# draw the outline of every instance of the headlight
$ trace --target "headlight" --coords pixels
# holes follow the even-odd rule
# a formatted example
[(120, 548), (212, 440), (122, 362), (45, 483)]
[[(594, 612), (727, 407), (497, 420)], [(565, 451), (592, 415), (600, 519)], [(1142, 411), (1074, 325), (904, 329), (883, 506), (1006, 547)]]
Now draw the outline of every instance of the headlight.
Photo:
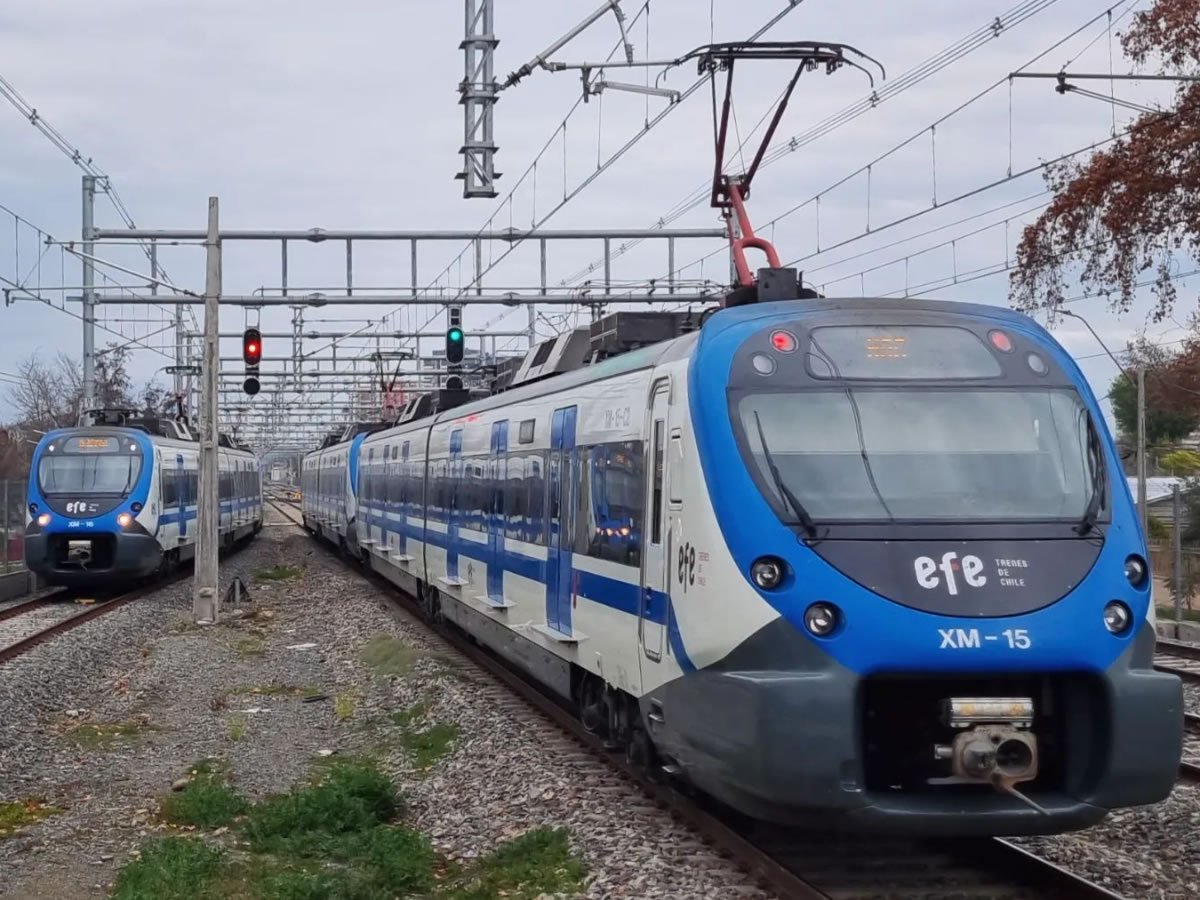
[(815, 636), (824, 637), (832, 633), (837, 627), (839, 618), (837, 608), (828, 603), (819, 602), (813, 604), (805, 611), (804, 620), (806, 628)]
[(1115, 600), (1110, 602), (1104, 607), (1103, 618), (1106, 629), (1114, 635), (1119, 635), (1127, 631), (1132, 621), (1132, 615), (1129, 609), (1124, 603)]
[(128, 513), (122, 513), (118, 514), (117, 521), (120, 527), (127, 527), (132, 523), (133, 517)]
[(767, 590), (773, 589), (779, 585), (783, 578), (784, 568), (782, 561), (772, 557), (764, 557), (754, 562), (751, 569), (751, 576), (755, 584), (761, 588)]
[(52, 517), (48, 513), (44, 513), (39, 515), (37, 519), (37, 524), (41, 527), (45, 527), (49, 525)]
[(1137, 555), (1130, 555), (1125, 562), (1125, 575), (1130, 584), (1135, 587), (1139, 587), (1144, 584), (1147, 576), (1147, 567), (1145, 561)]

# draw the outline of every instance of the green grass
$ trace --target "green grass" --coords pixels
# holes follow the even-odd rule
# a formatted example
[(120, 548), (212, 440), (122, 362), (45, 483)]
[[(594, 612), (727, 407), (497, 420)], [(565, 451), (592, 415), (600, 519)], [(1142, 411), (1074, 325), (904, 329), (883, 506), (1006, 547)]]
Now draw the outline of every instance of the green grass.
[(367, 667), (379, 676), (408, 674), (413, 668), (420, 654), (398, 639), (389, 635), (377, 634), (368, 641), (361, 651), (361, 659)]
[(0, 838), (11, 836), (23, 828), (41, 821), (63, 811), (58, 808), (48, 805), (42, 798), (30, 798), (25, 800), (5, 803), (0, 801)]
[(154, 841), (143, 850), (141, 856), (124, 867), (117, 877), (112, 900), (196, 900), (216, 897), (211, 891), (212, 882), (222, 867), (223, 854), (192, 838), (169, 837)]
[(353, 692), (345, 692), (340, 694), (335, 698), (334, 709), (336, 718), (340, 721), (345, 721), (352, 717), (357, 705), (357, 699)]
[(235, 742), (243, 740), (246, 734), (247, 728), (247, 721), (245, 717), (241, 715), (235, 715), (230, 718), (228, 725), (228, 730), (230, 739)]
[(181, 790), (167, 795), (160, 804), (160, 812), (164, 821), (176, 825), (210, 829), (226, 826), (248, 809), (248, 802), (225, 782), (225, 767), (215, 761), (205, 760), (192, 767), (190, 775), (192, 780)]
[(581, 888), (588, 872), (584, 863), (572, 855), (566, 829), (538, 828), (502, 845), (470, 868), (444, 885), (437, 895), (445, 900), (490, 900), (499, 896), (514, 900), (536, 900), (539, 896), (563, 893)]
[(106, 723), (84, 724), (70, 732), (68, 736), (70, 740), (82, 748), (92, 750), (103, 750), (111, 748), (119, 743), (128, 741), (154, 730), (149, 724), (125, 722), (127, 723)]
[(450, 751), (454, 742), (460, 736), (460, 729), (454, 725), (438, 723), (426, 730), (418, 732), (407, 731), (401, 736), (400, 743), (416, 767), (423, 770), (429, 768)]
[[(572, 892), (583, 885), (587, 868), (571, 854), (566, 830), (538, 829), (504, 845), (467, 867), (439, 860), (424, 835), (395, 822), (405, 808), (389, 778), (368, 760), (339, 760), (311, 782), (251, 806), (233, 832), (238, 838), (238, 851), (226, 854), (193, 838), (172, 837), (153, 841), (118, 874), (113, 900), (365, 900), (418, 897), (427, 900), (482, 900), (499, 897), (529, 900), (545, 895)], [(223, 769), (219, 762), (205, 760), (192, 767), (193, 784), (179, 795), (188, 795), (196, 786), (219, 782)], [(205, 794), (196, 793), (196, 808), (206, 815), (212, 808), (198, 799)]]
[(232, 690), (231, 693), (241, 695), (272, 696), (290, 696), (309, 697), (316, 696), (321, 693), (320, 689), (313, 685), (297, 686), (276, 682), (269, 683), (271, 684), (241, 687)]
[(390, 722), (405, 728), (409, 728), (416, 722), (424, 718), (428, 713), (432, 705), (429, 701), (421, 701), (406, 709), (392, 713), (386, 718)]
[(291, 580), (300, 577), (303, 573), (299, 567), (287, 565), (277, 565), (269, 569), (261, 570), (254, 575), (255, 579), (262, 582), (274, 582)]
[(266, 651), (264, 638), (256, 636), (239, 639), (235, 645), (234, 649), (237, 654), (241, 656), (264, 656)]
[(371, 764), (357, 760), (338, 760), (316, 783), (257, 804), (248, 815), (244, 830), (252, 849), (259, 852), (292, 852), (322, 841), (324, 836), (367, 830), (390, 820), (402, 812), (402, 803), (390, 779)]

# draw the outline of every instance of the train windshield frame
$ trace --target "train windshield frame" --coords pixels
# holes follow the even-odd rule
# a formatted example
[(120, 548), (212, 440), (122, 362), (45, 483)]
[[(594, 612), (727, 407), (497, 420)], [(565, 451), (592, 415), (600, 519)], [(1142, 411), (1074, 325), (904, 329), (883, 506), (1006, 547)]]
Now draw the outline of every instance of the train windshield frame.
[[(1083, 399), (1074, 388), (1045, 386), (847, 385), (833, 389), (739, 390), (732, 397), (731, 410), (741, 452), (762, 492), (784, 522), (799, 523), (807, 517), (818, 524), (957, 523), (1038, 523), (1077, 522), (1092, 513), (1099, 522), (1110, 519), (1103, 455), (1094, 452), (1094, 427)], [(1091, 510), (1097, 490), (1100, 494), (1098, 508)]]
[(72, 495), (124, 497), (133, 491), (141, 475), (144, 455), (140, 452), (117, 453), (60, 453), (43, 455), (38, 468), (38, 482), (41, 493), (48, 497)]

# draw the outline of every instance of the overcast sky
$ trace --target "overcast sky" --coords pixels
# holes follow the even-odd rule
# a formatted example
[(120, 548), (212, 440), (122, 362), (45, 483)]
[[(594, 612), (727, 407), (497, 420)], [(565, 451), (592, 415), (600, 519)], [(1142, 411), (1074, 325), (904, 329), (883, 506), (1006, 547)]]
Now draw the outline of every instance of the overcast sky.
[[(504, 95), (496, 110), (500, 199), (462, 200), (460, 170), (463, 9), (460, 0), (358, 0), (337, 4), (307, 0), (107, 0), (103, 3), (61, 0), (0, 7), (0, 73), (64, 136), (108, 173), (141, 227), (203, 228), (208, 196), (219, 195), (225, 228), (477, 229), (495, 212), (498, 227), (528, 227), (666, 107), (663, 100), (613, 92), (580, 107), (568, 122), (566, 148), (555, 130), (580, 97), (579, 74), (536, 72)], [(803, 0), (766, 36), (778, 40), (820, 39), (850, 42), (884, 63), (891, 82), (998, 17), (1029, 16), (965, 57), (760, 171), (750, 208), (762, 231), (828, 295), (912, 291), (938, 298), (1007, 304), (1007, 275), (980, 275), (1004, 267), (1024, 221), (1031, 221), (1044, 185), (1037, 173), (957, 199), (1045, 160), (1111, 137), (1114, 121), (1110, 104), (1055, 93), (1052, 81), (1019, 80), (996, 89), (928, 132), (928, 126), (1063, 39), (1111, 4), (1084, 0), (970, 3)], [(710, 96), (707, 86), (673, 109), (657, 127), (546, 223), (545, 228), (648, 227), (709, 182), (713, 156)], [(0, 101), (0, 203), (64, 240), (80, 234), (80, 170), (15, 111)], [(652, 0), (647, 18), (640, 0), (625, 0), (637, 56), (672, 57), (710, 40), (741, 40), (789, 4), (786, 0), (714, 0), (674, 0)], [(497, 76), (503, 78), (593, 10), (597, 0), (496, 0)], [(33, 302), (0, 309), (0, 368), (7, 373), (30, 352), (80, 354), (79, 322)], [(803, 77), (776, 139), (782, 145), (869, 94), (865, 75), (848, 70)], [(734, 93), (740, 137), (758, 123), (790, 75), (785, 65), (740, 65)], [(244, 293), (280, 282), (277, 244), (228, 246), (224, 268), (225, 292)], [(1104, 18), (1043, 58), (1032, 70), (1109, 71), (1110, 43)], [(407, 246), (372, 246), (355, 251), (355, 284), (400, 287), (410, 280)], [(290, 264), (290, 284), (335, 285), (344, 279), (344, 246), (296, 246)], [(38, 277), (36, 235), (0, 212), (0, 274), (10, 278)], [(1102, 394), (1116, 370), (1081, 324), (1068, 320), (1055, 331)], [(1118, 318), (1095, 298), (1073, 304), (1115, 349), (1145, 324), (1146, 304)], [(565, 61), (604, 59), (616, 48), (616, 21), (608, 15), (555, 57)], [(533, 285), (539, 273), (533, 245), (517, 249), (487, 276), (489, 285)], [(617, 280), (666, 277), (665, 251), (643, 245), (614, 263)], [(681, 277), (724, 280), (728, 265), (717, 241), (680, 246), (680, 264), (712, 254)], [(550, 258), (550, 282), (571, 278), (599, 258), (599, 246), (555, 245)], [(165, 266), (177, 284), (203, 287), (203, 251), (191, 247), (163, 250)], [(108, 326), (138, 336), (165, 326), (167, 312), (110, 306)], [(424, 287), (449, 266), (449, 287), (460, 282), (456, 243), (424, 252), (417, 278)], [(79, 284), (79, 262), (53, 249), (42, 257), (42, 287)], [(1178, 321), (1150, 327), (1158, 340), (1178, 340), (1195, 295), (1194, 282), (1183, 281)], [(467, 325), (520, 329), (525, 313), (469, 309)], [(673, 224), (682, 227), (714, 227), (715, 212), (702, 203)], [(306, 317), (306, 329), (342, 328), (319, 320), (361, 315), (327, 307)], [(143, 272), (147, 263), (128, 248), (103, 248), (102, 255)], [(694, 63), (672, 70), (664, 84), (683, 91), (697, 79)], [(140, 349), (135, 362), (140, 381), (170, 361)], [(395, 328), (418, 324), (430, 311), (406, 310), (390, 321)], [(1117, 95), (1142, 100), (1156, 96), (1150, 88), (1125, 82)], [(287, 311), (263, 313), (264, 330), (286, 330)], [(238, 331), (246, 324), (242, 310), (227, 309), (222, 330)], [(906, 150), (886, 156), (865, 173), (830, 187), (914, 136)], [(536, 175), (506, 196), (549, 140)], [(115, 211), (101, 198), (97, 224), (119, 226)], [(645, 73), (609, 70), (612, 81), (644, 81)], [(1123, 26), (1134, 3), (1118, 3), (1113, 18)], [(1113, 39), (1116, 70), (1128, 69)], [(268, 341), (268, 357), (291, 349)], [(802, 204), (772, 227), (765, 223)]]

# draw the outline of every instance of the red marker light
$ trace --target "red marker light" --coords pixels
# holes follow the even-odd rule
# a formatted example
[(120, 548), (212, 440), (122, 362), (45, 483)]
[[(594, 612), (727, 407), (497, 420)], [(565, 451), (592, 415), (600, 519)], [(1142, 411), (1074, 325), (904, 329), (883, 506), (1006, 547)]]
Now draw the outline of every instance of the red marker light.
[(795, 351), (797, 347), (797, 340), (793, 335), (785, 331), (777, 331), (771, 334), (771, 342), (773, 346), (778, 352), (787, 353)]
[(1013, 348), (1012, 340), (1003, 332), (998, 330), (989, 332), (989, 337), (992, 344), (998, 351), (1005, 353), (1011, 352)]

